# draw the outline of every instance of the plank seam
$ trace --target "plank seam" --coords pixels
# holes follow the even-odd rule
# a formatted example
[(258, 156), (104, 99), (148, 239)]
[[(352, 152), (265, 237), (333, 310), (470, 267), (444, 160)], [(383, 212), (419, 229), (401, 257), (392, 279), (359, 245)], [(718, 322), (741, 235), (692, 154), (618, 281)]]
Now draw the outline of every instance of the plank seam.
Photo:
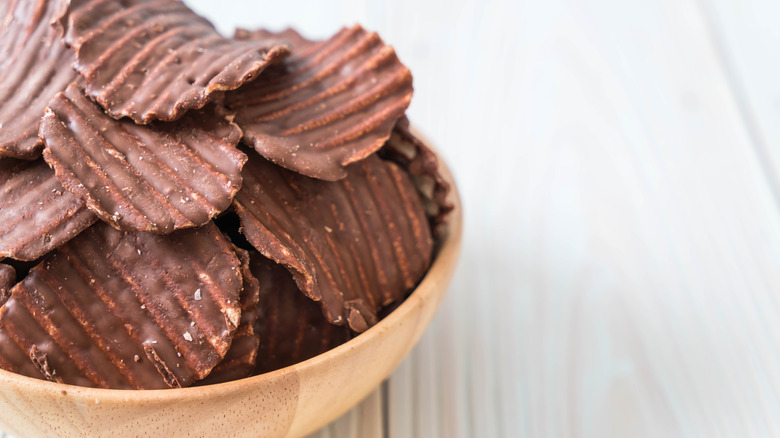
[(381, 385), (382, 421), (382, 434), (383, 438), (390, 438), (389, 427), (389, 393), (390, 389), (389, 384), (389, 378), (383, 381)]

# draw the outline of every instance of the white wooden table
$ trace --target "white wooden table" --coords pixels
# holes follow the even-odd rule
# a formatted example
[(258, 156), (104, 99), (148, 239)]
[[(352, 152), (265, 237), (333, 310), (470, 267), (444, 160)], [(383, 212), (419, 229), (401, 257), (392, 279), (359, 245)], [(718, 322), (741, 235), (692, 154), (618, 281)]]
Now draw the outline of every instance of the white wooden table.
[(363, 23), (393, 44), (414, 73), (416, 93), (409, 114), (415, 126), (435, 142), (456, 174), (465, 203), (466, 231), (461, 265), (439, 316), (414, 352), (385, 384), (358, 407), (316, 435), (322, 437), (655, 437), (780, 436), (780, 93), (780, 3), (773, 0), (611, 0), (479, 1), (361, 0), (280, 2), (189, 0), (226, 32), (237, 26), (278, 28), (291, 24), (313, 37), (326, 37), (342, 24)]

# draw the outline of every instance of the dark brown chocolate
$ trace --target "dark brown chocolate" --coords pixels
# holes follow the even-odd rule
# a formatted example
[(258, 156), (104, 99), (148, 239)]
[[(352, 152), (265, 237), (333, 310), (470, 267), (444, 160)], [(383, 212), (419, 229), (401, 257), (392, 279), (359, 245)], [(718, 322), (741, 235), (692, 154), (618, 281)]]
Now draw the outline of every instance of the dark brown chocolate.
[(266, 42), (275, 45), (284, 45), (296, 50), (304, 48), (314, 42), (305, 38), (293, 28), (288, 28), (279, 32), (274, 32), (263, 29), (254, 30), (242, 29), (240, 28), (235, 31), (234, 38), (240, 40), (253, 39)]
[(402, 297), (424, 276), (432, 257), (432, 238), (421, 200), (408, 176), (394, 163), (384, 161), (374, 155), (347, 168), (347, 178), (336, 182), (327, 182), (306, 177), (279, 167), (255, 154), (251, 154), (243, 171), (244, 185), (235, 198), (234, 207), (241, 220), (243, 231), (249, 242), (265, 256), (288, 267), (300, 289), (313, 300), (320, 301), (324, 312), (332, 324), (347, 325), (356, 332), (363, 332), (377, 321), (376, 311)]
[(244, 31), (236, 35), (247, 40), (267, 41), (271, 44), (287, 40), (293, 45), (293, 55), (270, 68), (257, 80), (237, 90), (226, 94), (226, 104), (237, 112), (236, 121), (244, 131), (244, 140), (272, 162), (311, 177), (327, 180), (337, 180), (346, 177), (345, 167), (370, 155), (379, 149), (389, 137), (394, 125), (408, 107), (413, 91), (411, 73), (398, 59), (393, 49), (385, 44), (376, 33), (370, 33), (359, 26), (343, 29), (327, 41), (311, 43), (289, 30), (277, 35), (264, 31), (253, 33)]
[(257, 373), (271, 372), (308, 359), (343, 344), (351, 338), (351, 332), (347, 327), (330, 324), (324, 316), (320, 307), (301, 292), (287, 269), (255, 252), (251, 259), (251, 270), (260, 283), (260, 299), (258, 303), (258, 314), (256, 329), (261, 341), (257, 362)]
[(26, 277), (30, 270), (41, 263), (47, 257), (53, 253), (50, 252), (37, 259), (30, 261), (20, 261), (15, 259), (9, 258), (3, 259), (1, 262), (13, 268), (16, 274), (17, 282)]
[(178, 231), (167, 236), (138, 232), (120, 232), (103, 223), (98, 223), (55, 252), (12, 289), (11, 296), (0, 311), (0, 366), (8, 370), (34, 377), (83, 386), (123, 389), (146, 389), (187, 386), (207, 375), (226, 354), (240, 319), (239, 295), (242, 285), (239, 262), (229, 243), (212, 223), (199, 229)]
[(241, 184), (241, 169), (247, 157), (236, 148), (241, 135), (240, 129), (228, 120), (218, 107), (192, 113), (177, 122), (169, 123), (158, 122), (150, 125), (137, 125), (129, 120), (116, 120), (104, 114), (98, 105), (88, 99), (78, 85), (73, 84), (52, 99), (41, 127), (41, 135), (46, 145), (43, 157), (52, 167), (65, 188), (87, 203), (88, 207), (104, 220), (119, 229), (146, 231), (165, 234), (177, 229), (203, 225), (228, 207)]
[(0, 307), (7, 300), (10, 294), (10, 290), (16, 282), (16, 274), (15, 269), (11, 266), (4, 264), (0, 264)]
[(63, 188), (53, 172), (43, 160), (27, 161), (5, 158), (0, 160), (0, 259), (7, 257), (27, 261), (34, 260), (68, 241), (95, 222), (97, 218), (85, 205), (85, 203)]
[(154, 120), (172, 121), (181, 118), (186, 111), (201, 108), (221, 96), (224, 91), (235, 89), (255, 78), (267, 67), (288, 54), (288, 48), (280, 45), (269, 45), (257, 40), (235, 40), (222, 37), (206, 19), (199, 16), (177, 0), (74, 0), (59, 20), (65, 31), (65, 42), (76, 50), (75, 68), (86, 81), (86, 92), (114, 118), (129, 117), (138, 123), (149, 123)]
[[(10, 336), (6, 329), (0, 329), (0, 368), (23, 375), (41, 379), (47, 379), (40, 369), (32, 359), (31, 354), (31, 348), (23, 349), (17, 341), (15, 337)], [(19, 313), (18, 309), (18, 304), (13, 303), (6, 303), (0, 310), (0, 317), (7, 313), (20, 316), (15, 319), (23, 319), (22, 324), (28, 323), (31, 330), (37, 330), (34, 321), (30, 321), (29, 316), (26, 312)], [(48, 380), (53, 380), (53, 375)]]
[(438, 159), (435, 153), (420, 140), (411, 133), (407, 117), (402, 117), (398, 122), (389, 140), (379, 152), (381, 157), (394, 162), (403, 168), (410, 175), (423, 199), (426, 211), (431, 223), (432, 228), (436, 233), (441, 229), (441, 225), (446, 223), (447, 217), (454, 207), (449, 198), (450, 186), (440, 173)]
[(255, 330), (255, 326), (258, 315), (259, 283), (250, 270), (250, 256), (247, 251), (234, 246), (235, 251), (241, 263), (241, 270), (243, 281), (243, 287), (240, 298), (241, 314), (240, 323), (234, 334), (231, 346), (224, 358), (212, 371), (206, 378), (196, 384), (200, 385), (215, 384), (249, 377), (255, 370), (259, 344), (259, 337)]
[(77, 77), (77, 73), (70, 67), (75, 58), (73, 53), (67, 49), (57, 36), (51, 25), (51, 21), (56, 11), (63, 3), (59, 0), (0, 0), (0, 76), (0, 150), (0, 157), (13, 157), (25, 159), (39, 158), (42, 145), (38, 133), (41, 118), (49, 100)]

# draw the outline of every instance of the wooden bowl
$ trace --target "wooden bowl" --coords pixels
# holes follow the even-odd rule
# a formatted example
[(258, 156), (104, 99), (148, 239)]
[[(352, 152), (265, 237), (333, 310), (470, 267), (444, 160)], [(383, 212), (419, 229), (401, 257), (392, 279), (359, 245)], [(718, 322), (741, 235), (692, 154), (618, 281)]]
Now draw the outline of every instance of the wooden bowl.
[(237, 381), (202, 387), (169, 390), (135, 391), (85, 388), (43, 381), (0, 370), (0, 430), (20, 438), (31, 436), (101, 436), (112, 437), (145, 435), (162, 436), (299, 437), (315, 431), (340, 416), (365, 397), (390, 375), (417, 342), (433, 317), (448, 287), (456, 264), (461, 242), (462, 216), (459, 197), (450, 173), (442, 161), (443, 174), (452, 187), (452, 198), (455, 208), (432, 266), (420, 284), (403, 304), (375, 326), (345, 344), (311, 359), (277, 371)]

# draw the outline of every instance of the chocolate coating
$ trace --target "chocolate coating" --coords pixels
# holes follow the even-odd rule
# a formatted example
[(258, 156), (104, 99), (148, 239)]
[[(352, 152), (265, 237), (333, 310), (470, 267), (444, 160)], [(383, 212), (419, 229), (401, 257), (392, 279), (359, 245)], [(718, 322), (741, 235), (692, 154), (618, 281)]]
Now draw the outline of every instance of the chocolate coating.
[(242, 183), (240, 171), (247, 157), (235, 147), (241, 136), (240, 130), (216, 107), (189, 114), (178, 122), (137, 125), (129, 120), (116, 120), (104, 114), (100, 108), (86, 97), (79, 85), (73, 84), (52, 99), (41, 127), (41, 135), (46, 145), (43, 157), (53, 168), (64, 187), (81, 199), (102, 219), (119, 229), (145, 231), (166, 234), (178, 229), (203, 225), (228, 207)]
[(13, 157), (25, 159), (34, 159), (39, 157), (43, 145), (38, 136), (40, 121), (49, 100), (77, 77), (77, 73), (69, 67), (75, 59), (74, 54), (67, 49), (57, 36), (50, 23), (55, 13), (63, 4), (61, 0), (3, 0), (0, 5), (0, 90), (0, 157)]
[(256, 328), (261, 340), (257, 363), (257, 373), (270, 372), (308, 359), (343, 344), (351, 338), (351, 332), (347, 327), (330, 324), (323, 315), (320, 307), (301, 292), (287, 269), (255, 252), (252, 255), (251, 270), (260, 283), (260, 299), (257, 306), (258, 316)]
[(13, 267), (5, 264), (0, 264), (0, 306), (6, 301), (10, 294), (10, 290), (16, 282), (16, 273)]
[(376, 33), (370, 33), (359, 26), (343, 29), (327, 41), (315, 43), (306, 41), (295, 32), (288, 30), (277, 35), (264, 31), (254, 33), (242, 32), (237, 36), (251, 40), (266, 41), (270, 44), (286, 40), (293, 45), (293, 54), (279, 64), (270, 68), (258, 79), (237, 90), (226, 94), (226, 105), (236, 111), (236, 121), (244, 132), (244, 140), (272, 162), (311, 177), (332, 181), (346, 177), (345, 167), (370, 155), (379, 149), (389, 137), (394, 125), (409, 105), (413, 91), (411, 73), (398, 59), (393, 49), (385, 44)]
[(256, 366), (259, 343), (259, 337), (255, 330), (255, 326), (258, 315), (259, 283), (250, 270), (250, 256), (247, 251), (234, 246), (235, 251), (241, 263), (241, 271), (243, 282), (243, 286), (240, 297), (241, 313), (240, 323), (234, 334), (231, 346), (224, 358), (212, 371), (206, 378), (197, 383), (197, 385), (215, 384), (248, 377), (252, 374)]
[(396, 165), (372, 156), (347, 168), (347, 178), (333, 183), (305, 177), (277, 166), (252, 153), (250, 157), (243, 171), (244, 184), (234, 200), (234, 207), (241, 220), (243, 231), (249, 242), (265, 256), (288, 267), (301, 290), (313, 300), (320, 301), (325, 315), (332, 324), (347, 325), (356, 332), (363, 332), (377, 321), (376, 311), (403, 297), (404, 293), (414, 287), (426, 272), (432, 257), (432, 239), (421, 201), (409, 177)]
[(63, 188), (56, 176), (43, 160), (27, 161), (6, 158), (0, 160), (0, 259), (7, 257), (27, 261), (34, 260), (65, 243), (95, 222), (97, 218), (86, 206), (84, 202)]
[(380, 156), (397, 164), (411, 176), (424, 202), (426, 212), (431, 222), (432, 229), (437, 232), (442, 224), (446, 223), (447, 217), (454, 207), (448, 198), (450, 187), (441, 174), (439, 170), (438, 158), (431, 149), (411, 133), (408, 119), (404, 116), (398, 122), (390, 138), (379, 152)]
[(173, 121), (181, 117), (186, 111), (200, 108), (220, 97), (224, 91), (235, 89), (258, 76), (265, 68), (288, 54), (288, 47), (268, 44), (254, 40), (239, 41), (222, 37), (206, 19), (197, 15), (178, 0), (74, 0), (58, 20), (65, 32), (64, 40), (76, 51), (75, 68), (86, 81), (86, 92), (114, 118), (131, 117), (135, 122), (145, 124), (155, 120)]
[(263, 29), (251, 30), (239, 28), (234, 32), (234, 38), (238, 40), (253, 39), (263, 41), (275, 45), (284, 45), (296, 50), (303, 49), (307, 46), (314, 43), (302, 36), (299, 32), (292, 28), (288, 28), (279, 32), (274, 32)]
[(98, 223), (58, 250), (12, 289), (11, 296), (0, 311), (0, 366), (8, 370), (34, 377), (83, 386), (123, 389), (145, 389), (187, 386), (207, 375), (226, 354), (240, 318), (239, 295), (242, 283), (238, 260), (228, 242), (213, 224), (197, 229), (179, 231), (167, 236), (136, 232), (120, 232), (103, 223)]

